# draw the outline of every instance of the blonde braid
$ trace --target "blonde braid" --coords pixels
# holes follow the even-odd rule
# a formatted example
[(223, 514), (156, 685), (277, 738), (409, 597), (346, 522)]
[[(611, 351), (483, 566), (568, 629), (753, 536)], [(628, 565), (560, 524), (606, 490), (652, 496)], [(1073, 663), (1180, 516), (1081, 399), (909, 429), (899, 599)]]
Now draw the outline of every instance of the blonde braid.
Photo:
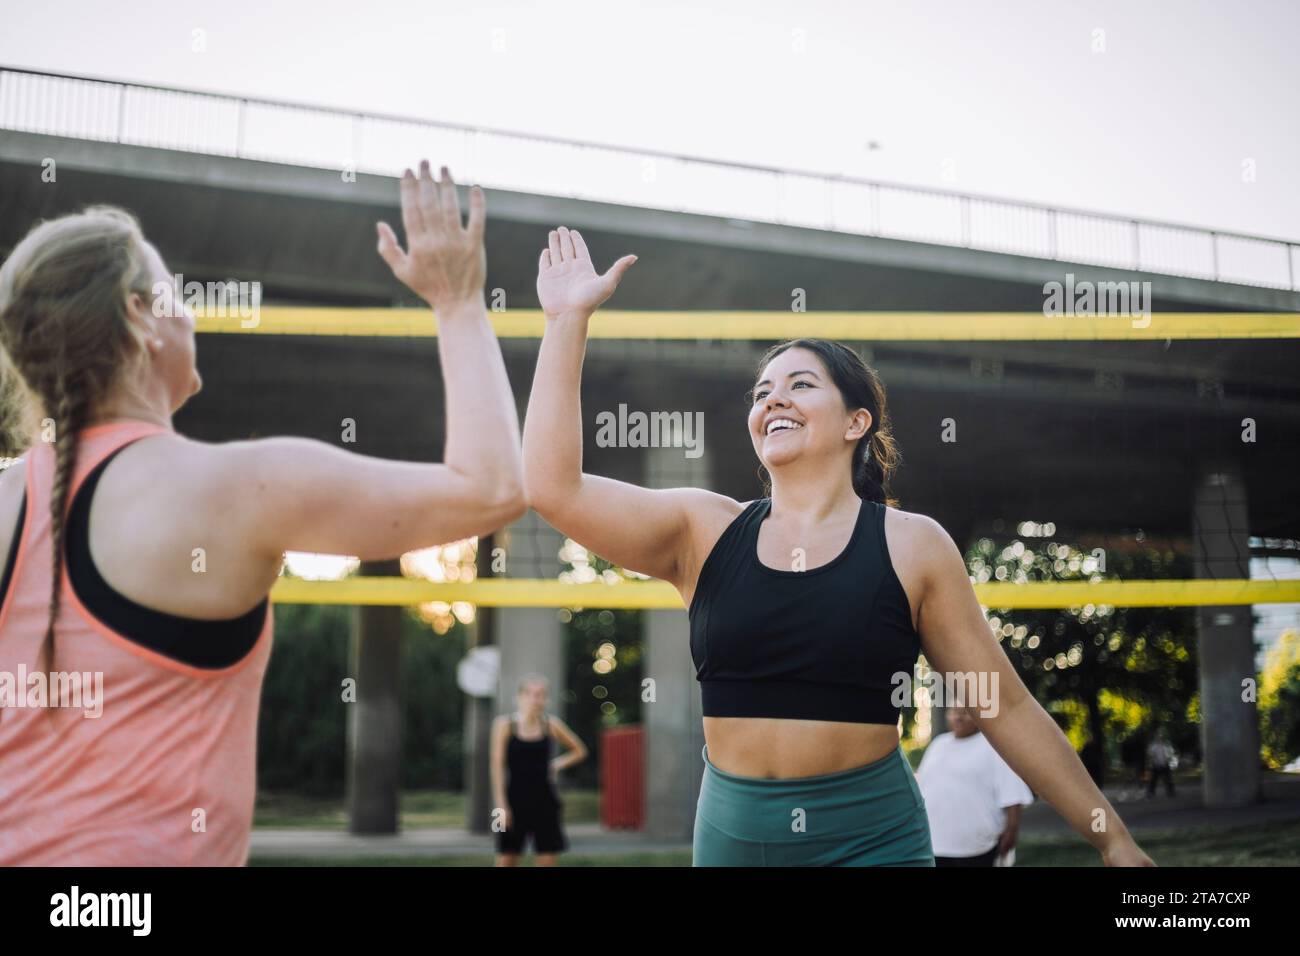
[(66, 506), (78, 457), (79, 431), (91, 422), (95, 413), (122, 385), (143, 348), (130, 326), (128, 298), (134, 291), (152, 299), (144, 241), (137, 221), (128, 213), (112, 207), (92, 207), (82, 212), (37, 224), (15, 248), (0, 270), (0, 347), (5, 351), (0, 397), (5, 403), (3, 425), (10, 428), (19, 420), (32, 424), (43, 414), (53, 419), (55, 468), (51, 492), (52, 577), (48, 624), (38, 657), (54, 670), (54, 633), (61, 602)]
[(47, 629), (40, 649), (40, 658), (48, 661), (47, 672), (55, 669), (54, 629), (61, 602), (61, 590), (64, 548), (66, 539), (66, 503), (75, 470), (79, 442), (78, 433), (85, 423), (85, 403), (68, 390), (57, 386), (54, 420), (55, 438), (54, 445), (56, 464), (50, 499), (51, 518), (52, 582)]

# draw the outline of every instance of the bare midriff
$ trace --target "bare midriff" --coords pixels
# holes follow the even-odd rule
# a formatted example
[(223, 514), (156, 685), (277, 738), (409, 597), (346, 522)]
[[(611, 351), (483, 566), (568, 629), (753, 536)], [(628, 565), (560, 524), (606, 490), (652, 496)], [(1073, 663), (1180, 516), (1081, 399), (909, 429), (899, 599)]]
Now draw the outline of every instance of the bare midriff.
[(740, 776), (781, 779), (817, 776), (853, 769), (880, 759), (897, 748), (900, 740), (897, 725), (820, 721), (776, 718), (725, 717), (704, 717), (703, 724), (709, 762), (722, 771)]

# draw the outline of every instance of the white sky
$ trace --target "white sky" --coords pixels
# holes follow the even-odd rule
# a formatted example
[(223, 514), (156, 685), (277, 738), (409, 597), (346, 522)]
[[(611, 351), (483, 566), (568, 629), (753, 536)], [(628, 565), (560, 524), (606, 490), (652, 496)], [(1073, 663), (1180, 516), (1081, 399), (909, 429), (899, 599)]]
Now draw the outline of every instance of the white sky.
[[(979, 193), (1292, 239), (1300, 238), (1300, 54), (1300, 4), (1290, 0), (1146, 0), (1142, 3), (929, 0), (925, 2), (726, 2), (702, 10), (689, 3), (503, 2), (248, 2), (48, 0), (5, 4), (0, 64), (405, 115)], [(206, 51), (192, 51), (193, 30), (205, 30)], [(1254, 161), (1255, 182), (1242, 181), (1245, 160)], [(1105, 52), (1093, 53), (1096, 29), (1104, 30)]]

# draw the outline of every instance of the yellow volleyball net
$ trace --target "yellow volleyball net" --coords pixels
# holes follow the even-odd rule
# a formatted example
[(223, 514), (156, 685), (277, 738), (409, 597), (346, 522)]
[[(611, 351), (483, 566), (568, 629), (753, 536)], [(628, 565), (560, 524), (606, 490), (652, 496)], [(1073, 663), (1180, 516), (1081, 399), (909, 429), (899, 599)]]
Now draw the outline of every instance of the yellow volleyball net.
[[(1117, 488), (1163, 512), (1171, 461), (1189, 461), (1211, 444), (1223, 455), (1256, 456), (1261, 444), (1245, 432), (1298, 396), (1263, 363), (1256, 367), (1242, 347), (1267, 350), (1267, 341), (1300, 338), (1300, 316), (1288, 313), (1153, 313), (1145, 315), (1052, 315), (1034, 312), (611, 312), (599, 313), (591, 323), (584, 417), (606, 416), (623, 442), (597, 455), (588, 437), (588, 469), (658, 486), (704, 484), (743, 498), (761, 494), (752, 449), (747, 462), (744, 393), (752, 382), (755, 358), (771, 343), (802, 335), (840, 340), (857, 349), (877, 369), (886, 388), (904, 461), (935, 462), (935, 432), (947, 420), (956, 425), (970, 404), (1003, 409), (995, 426), (1002, 463), (978, 462), (981, 480), (1024, 480), (1021, 515), (1003, 508), (990, 526), (981, 487), (962, 486), (955, 473), (911, 495), (906, 467), (895, 483), (904, 501), (942, 493), (951, 513), (968, 516), (967, 532), (1004, 532), (1005, 540), (1064, 554), (1069, 533), (1091, 541), (1080, 566), (1052, 557), (1038, 572), (972, 582), (981, 605), (998, 609), (1286, 604), (1300, 602), (1300, 581), (1290, 577), (1298, 546), (1284, 535), (1250, 537), (1248, 528), (1226, 528), (1248, 543), (1250, 574), (1127, 580), (1104, 568), (1108, 548), (1141, 549), (1145, 529), (1121, 513), (1119, 529), (1080, 525), (1077, 506), (1053, 538), (1053, 513), (1082, 494), (1097, 496), (1100, 515)], [(227, 356), (269, 354), (230, 368), (278, 368), (305, 350), (326, 359), (295, 386), (264, 381), (243, 383), (290, 407), (311, 403), (301, 392), (328, 385), (368, 388), (377, 373), (399, 387), (412, 354), (433, 365), (437, 323), (426, 309), (266, 306), (255, 315), (211, 314), (199, 318), (205, 344), (222, 340)], [(670, 585), (619, 573), (585, 581), (555, 575), (484, 577), (468, 572), (455, 580), (353, 575), (334, 580), (281, 579), (273, 598), (285, 603), (642, 609), (681, 609), (681, 599)], [(700, 470), (687, 453), (675, 465), (670, 449), (628, 439), (628, 418), (658, 402), (646, 415), (707, 414), (710, 435), (731, 434), (713, 450), (723, 466)], [(494, 311), (490, 313), (520, 392), (546, 320), (539, 310)], [(1051, 452), (1072, 429), (1084, 457), (1124, 454), (1131, 462), (1111, 461), (1112, 485), (1060, 474)], [(544, 566), (564, 544), (554, 535), (517, 527), (510, 532), (511, 552), (530, 551)], [(1129, 421), (1125, 452), (1111, 452), (1095, 420), (1109, 409)], [(1190, 501), (1185, 535), (1168, 535), (1161, 546), (1185, 553), (1195, 546)], [(1228, 349), (1249, 374), (1206, 374)], [(340, 382), (338, 368), (370, 368), (371, 382)], [(924, 437), (898, 399), (928, 410)], [(1222, 433), (1208, 440), (1197, 420), (1223, 423)], [(436, 404), (419, 413), (432, 420)]]

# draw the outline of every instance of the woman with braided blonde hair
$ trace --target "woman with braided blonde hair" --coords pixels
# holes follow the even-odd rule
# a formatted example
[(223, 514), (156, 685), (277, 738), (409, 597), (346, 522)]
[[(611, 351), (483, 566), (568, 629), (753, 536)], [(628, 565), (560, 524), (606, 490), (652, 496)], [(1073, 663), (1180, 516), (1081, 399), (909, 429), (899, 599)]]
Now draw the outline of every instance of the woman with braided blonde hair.
[[(374, 560), (500, 528), (523, 513), (518, 421), (501, 355), (483, 301), (485, 204), (482, 189), (471, 189), (467, 226), (447, 168), (435, 182), (427, 161), (400, 181), (405, 250), (387, 224), (377, 224), (378, 250), (396, 277), (436, 310), (447, 403), (447, 437), (443, 464), (384, 461), (296, 437), (208, 445), (184, 438), (172, 429), (172, 414), (202, 386), (195, 362), (195, 323), (158, 252), (126, 212), (101, 206), (35, 226), (0, 269), (0, 344), (5, 355), (2, 395), (22, 397), (27, 450), (0, 480), (0, 865), (240, 865), (246, 861), (254, 797), (257, 711), (273, 628), (268, 597), (286, 550), (348, 554)], [(65, 692), (84, 683), (99, 688), (93, 708)]]

